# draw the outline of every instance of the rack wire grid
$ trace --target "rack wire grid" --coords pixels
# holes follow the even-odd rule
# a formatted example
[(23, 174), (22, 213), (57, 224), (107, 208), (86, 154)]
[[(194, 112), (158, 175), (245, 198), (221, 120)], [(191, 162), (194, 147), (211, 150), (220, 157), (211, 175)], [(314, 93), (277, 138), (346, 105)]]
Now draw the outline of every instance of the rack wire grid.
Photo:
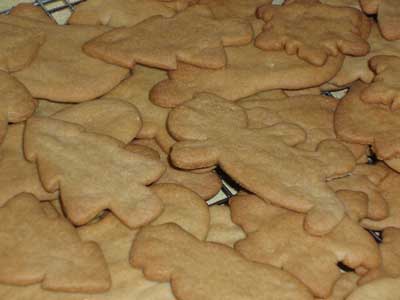
[[(87, 0), (35, 0), (34, 2), (33, 0), (33, 5), (37, 6), (43, 9), (44, 12), (50, 17), (56, 21), (57, 21), (55, 17), (54, 18), (54, 13), (67, 9), (71, 12), (73, 12), (76, 5), (77, 5)], [(0, 11), (0, 14), (9, 14), (13, 7), (7, 9), (6, 10)]]
[[(241, 190), (243, 189), (226, 175), (221, 169), (217, 168), (216, 172), (222, 181), (222, 187), (220, 192), (213, 198), (206, 203), (210, 206), (215, 205), (229, 205), (229, 200)], [(47, 15), (56, 21), (58, 20), (54, 17), (54, 13), (68, 9), (71, 13), (75, 10), (75, 6), (87, 0), (35, 0), (32, 5), (38, 6), (44, 10)], [(348, 89), (343, 89), (345, 90), (334, 92), (325, 92), (324, 95), (334, 97), (337, 99), (341, 99), (346, 93)], [(368, 230), (378, 244), (382, 242), (382, 237), (381, 232), (377, 231)], [(281, 5), (285, 0), (273, 0), (273, 4), (277, 5)], [(369, 159), (369, 163), (372, 164), (376, 163), (376, 159), (374, 158), (372, 153), (372, 155)], [(12, 7), (11, 8), (1, 11), (0, 10), (0, 14), (7, 14), (11, 11)], [(347, 271), (352, 271), (344, 266), (340, 265), (341, 269)]]

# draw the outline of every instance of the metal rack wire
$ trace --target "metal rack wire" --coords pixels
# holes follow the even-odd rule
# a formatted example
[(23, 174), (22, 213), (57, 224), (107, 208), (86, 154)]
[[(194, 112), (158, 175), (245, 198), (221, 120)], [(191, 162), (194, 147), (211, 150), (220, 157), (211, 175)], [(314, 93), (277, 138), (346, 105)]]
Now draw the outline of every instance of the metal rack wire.
[[(80, 3), (81, 3), (87, 0), (35, 0), (34, 2), (33, 0), (33, 5), (41, 7), (46, 14), (50, 17), (54, 19), (53, 13), (66, 9), (68, 9), (72, 12), (74, 11), (74, 7)], [(12, 6), (11, 8), (1, 11), (0, 10), (0, 14), (8, 14), (12, 10)], [(58, 5), (51, 7), (49, 7), (49, 5), (54, 4), (56, 4), (59, 3)]]

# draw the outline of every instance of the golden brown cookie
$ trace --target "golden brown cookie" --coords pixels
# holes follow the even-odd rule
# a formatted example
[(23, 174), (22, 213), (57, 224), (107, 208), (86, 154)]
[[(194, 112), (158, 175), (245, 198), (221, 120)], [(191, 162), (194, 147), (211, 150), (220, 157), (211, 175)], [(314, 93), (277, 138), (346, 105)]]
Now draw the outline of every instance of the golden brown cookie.
[(149, 148), (156, 151), (159, 157), (155, 159), (161, 160), (167, 169), (157, 181), (157, 183), (173, 183), (187, 188), (193, 191), (205, 200), (209, 200), (219, 192), (221, 188), (221, 180), (217, 174), (212, 171), (205, 173), (195, 173), (188, 171), (178, 169), (172, 166), (168, 159), (168, 155), (160, 148), (154, 140), (137, 139), (125, 149), (138, 150), (138, 154), (142, 153), (147, 150), (144, 148)]
[[(344, 61), (342, 68), (334, 78), (329, 81), (335, 88), (339, 88), (348, 86), (354, 82), (360, 80), (366, 83), (370, 83), (374, 77), (374, 72), (369, 67), (368, 61), (373, 57), (380, 55), (398, 55), (400, 48), (400, 41), (388, 41), (382, 37), (377, 25), (373, 24), (371, 28), (371, 32), (368, 38), (368, 41), (370, 45), (370, 52), (368, 55), (361, 57), (355, 57), (347, 56)], [(324, 86), (323, 89), (327, 90)]]
[[(289, 122), (300, 126), (306, 131), (307, 135), (305, 142), (298, 144), (296, 147), (307, 150), (314, 150), (319, 143), (326, 139), (335, 139), (336, 135), (334, 131), (333, 118), (338, 102), (335, 98), (317, 95), (303, 94), (297, 90), (293, 96), (281, 98), (276, 95), (276, 99), (272, 99), (268, 94), (265, 98), (259, 97), (255, 98), (249, 97), (238, 101), (239, 105), (245, 108), (249, 119), (248, 122), (249, 127), (258, 128), (273, 125), (280, 122)], [(358, 163), (365, 163), (367, 160), (367, 154), (368, 146), (348, 143), (344, 143), (348, 149), (352, 152)]]
[(359, 276), (356, 274), (352, 272), (346, 272), (348, 273), (341, 274), (340, 278), (337, 280), (331, 294), (328, 298), (322, 299), (317, 299), (320, 300), (345, 300), (348, 295), (357, 288), (357, 281), (359, 280)]
[(237, 300), (251, 300), (265, 299), (266, 294), (272, 299), (289, 300), (287, 299), (309, 300), (314, 299), (307, 289), (297, 280), (289, 274), (272, 266), (258, 264), (248, 261), (229, 247), (219, 244), (200, 241), (177, 225), (171, 223), (163, 225), (146, 227), (140, 230), (133, 243), (130, 259), (132, 265), (143, 270), (144, 274), (148, 279), (171, 283), (172, 289), (177, 299), (194, 300), (201, 300), (205, 299), (214, 300), (226, 299)]
[(397, 79), (400, 75), (400, 57), (396, 56), (374, 56), (369, 62), (369, 66), (376, 74), (376, 75), (372, 83), (362, 92), (361, 97), (362, 100), (368, 103), (381, 103), (390, 106), (392, 110), (400, 109), (400, 84)]
[(132, 68), (138, 63), (167, 70), (176, 69), (178, 62), (187, 63), (200, 67), (216, 69), (224, 67), (226, 63), (226, 54), (223, 46), (236, 46), (248, 44), (252, 39), (253, 32), (251, 26), (246, 22), (239, 19), (232, 19), (217, 20), (206, 6), (194, 6), (183, 11), (171, 18), (164, 18), (160, 16), (154, 16), (134, 26), (116, 29), (95, 38), (84, 45), (84, 51), (92, 56), (117, 65)]
[(102, 25), (106, 25), (112, 27), (133, 26), (153, 16), (172, 17), (177, 11), (172, 7), (168, 7), (168, 3), (157, 0), (115, 0), (111, 1), (107, 0), (89, 0), (77, 6), (77, 7), (68, 20), (68, 24)]
[(296, 124), (305, 130), (307, 134), (307, 138), (305, 142), (296, 146), (299, 148), (309, 150), (314, 150), (320, 142), (326, 139), (336, 139), (333, 127), (333, 117), (338, 101), (332, 97), (305, 95), (301, 96), (288, 97), (285, 99), (280, 99), (272, 100), (267, 98), (262, 100), (249, 100), (247, 99), (238, 101), (239, 105), (245, 108), (249, 118), (249, 126), (253, 128), (260, 128), (282, 122), (286, 122)]
[(264, 91), (279, 89), (300, 89), (323, 84), (335, 76), (340, 69), (343, 61), (343, 56), (330, 57), (324, 66), (314, 66), (294, 56), (287, 55), (284, 51), (263, 51), (251, 45), (246, 46), (226, 48), (227, 58), (227, 65), (225, 69), (215, 70), (200, 69), (186, 64), (178, 64), (177, 70), (168, 73), (170, 79), (162, 81), (151, 90), (150, 97), (153, 102), (164, 107), (174, 107), (192, 98), (197, 93), (205, 92), (217, 95), (233, 101)]
[(363, 56), (369, 53), (369, 47), (368, 42), (362, 37), (363, 28), (366, 24), (363, 20), (363, 15), (359, 10), (348, 7), (339, 7), (322, 4), (318, 2), (295, 2), (280, 6), (269, 4), (260, 7), (257, 12), (258, 17), (263, 19), (266, 23), (261, 34), (256, 37), (255, 46), (265, 50), (284, 50), (289, 54), (296, 55), (312, 64), (320, 66), (324, 64), (329, 56), (336, 56), (340, 53), (355, 56)]
[[(346, 208), (348, 204), (352, 207), (345, 211), (357, 222), (365, 218), (376, 220), (381, 220), (388, 217), (389, 211), (388, 205), (383, 197), (381, 190), (379, 187), (380, 182), (386, 177), (389, 172), (389, 170), (381, 165), (372, 165), (362, 164), (356, 166), (351, 175), (329, 181), (328, 185), (337, 192), (343, 191), (354, 192), (352, 193), (357, 199), (352, 198), (350, 194), (346, 194), (344, 199), (339, 196), (343, 201)], [(366, 203), (364, 200), (358, 201), (358, 192), (362, 193), (366, 195)], [(375, 178), (381, 176), (378, 180), (374, 180)], [(345, 203), (349, 201), (352, 203)], [(364, 213), (364, 207), (366, 208)]]
[(55, 102), (42, 99), (38, 99), (37, 102), (37, 106), (35, 110), (34, 115), (37, 116), (47, 117), (52, 115), (58, 112), (59, 111), (71, 106), (76, 105), (71, 103)]
[(365, 219), (362, 221), (362, 225), (367, 228), (375, 230), (382, 230), (391, 227), (400, 228), (400, 174), (394, 171), (390, 171), (386, 178), (380, 183), (379, 187), (386, 202), (388, 206), (388, 216), (382, 220), (377, 220)]
[(48, 217), (35, 197), (30, 194), (20, 194), (6, 202), (0, 210), (0, 233), (2, 240), (0, 247), (0, 283), (23, 286), (40, 283), (43, 289), (68, 292), (102, 292), (108, 290), (111, 285), (110, 275), (103, 255), (97, 244), (93, 243), (82, 242), (73, 226), (64, 219), (60, 218)]
[(207, 242), (214, 242), (223, 244), (232, 247), (238, 241), (245, 238), (246, 236), (242, 229), (232, 221), (231, 216), (231, 212), (229, 207), (225, 205), (214, 205), (209, 208), (210, 214), (210, 227), (207, 238)]
[(97, 133), (112, 137), (126, 144), (130, 143), (141, 129), (142, 123), (140, 115), (137, 109), (134, 105), (118, 99), (109, 97), (108, 98), (104, 98), (74, 105), (63, 109), (51, 115), (52, 118), (64, 121), (83, 125), (88, 132)]
[[(130, 267), (128, 259), (130, 248), (138, 230), (126, 228), (116, 217), (109, 213), (106, 217), (96, 224), (82, 226), (77, 229), (83, 241), (93, 241), (99, 244), (103, 252), (111, 274), (112, 286), (110, 290), (104, 293), (91, 294), (65, 293), (44, 291), (37, 285), (26, 287), (20, 287), (0, 285), (0, 298), (9, 299), (15, 299), (16, 295), (18, 300), (130, 300), (175, 300), (169, 284), (147, 280), (141, 270)], [(208, 209), (203, 200), (193, 193), (181, 187), (169, 184), (153, 185), (152, 190), (159, 196), (164, 205), (164, 211), (154, 223), (173, 222), (177, 224), (200, 239), (204, 239), (207, 233), (209, 218)]]
[(361, 100), (361, 95), (368, 86), (362, 83), (358, 83), (353, 85), (346, 97), (341, 100), (335, 113), (335, 130), (338, 137), (343, 140), (351, 143), (355, 143), (367, 145), (372, 145), (374, 151), (379, 159), (386, 160), (397, 158), (400, 151), (400, 135), (399, 137), (400, 120), (398, 111), (391, 111), (389, 107), (381, 104), (374, 104), (366, 103)]
[(12, 24), (4, 23), (0, 21), (0, 33), (1, 37), (0, 44), (0, 71), (13, 72), (23, 69), (28, 66), (36, 57), (40, 48), (44, 43), (46, 39), (46, 34), (39, 29), (27, 28)]
[(9, 199), (21, 193), (28, 193), (32, 194), (41, 201), (49, 200), (53, 200), (57, 198), (57, 192), (50, 193), (44, 189), (39, 179), (36, 165), (27, 161), (24, 156), (23, 149), (23, 136), (25, 125), (22, 123), (10, 125), (6, 138), (0, 148), (0, 207)]
[(210, 94), (202, 94), (171, 111), (168, 121), (168, 127), (171, 133), (179, 142), (174, 145), (170, 154), (171, 161), (175, 166), (185, 169), (195, 169), (218, 165), (241, 186), (262, 198), (284, 207), (300, 212), (307, 212), (305, 223), (306, 230), (313, 234), (320, 235), (328, 233), (340, 222), (344, 215), (344, 207), (333, 191), (326, 183), (326, 179), (344, 175), (351, 171), (355, 164), (354, 157), (345, 146), (334, 140), (325, 140), (312, 152), (293, 147), (305, 141), (305, 131), (298, 126), (290, 123), (278, 123), (272, 126), (254, 129), (248, 127), (246, 111), (236, 104)]
[(321, 3), (326, 4), (333, 6), (340, 6), (351, 7), (355, 8), (360, 9), (360, 7), (359, 0), (320, 0)]
[(397, 0), (360, 0), (360, 4), (363, 10), (368, 14), (377, 14), (378, 24), (383, 36), (389, 40), (396, 40), (400, 39), (400, 8)]
[(356, 289), (345, 299), (348, 300), (398, 300), (400, 297), (400, 291), (399, 287), (400, 283), (400, 278), (383, 278), (378, 280), (371, 282)]
[(233, 221), (244, 229), (247, 235), (246, 239), (240, 241), (235, 244), (235, 248), (248, 259), (257, 262), (276, 266), (290, 273), (301, 281), (312, 291), (315, 296), (322, 298), (330, 295), (334, 285), (340, 276), (340, 270), (336, 263), (341, 262), (352, 268), (363, 267), (369, 269), (375, 268), (381, 263), (378, 248), (372, 237), (361, 227), (347, 217), (330, 233), (322, 237), (313, 237), (303, 230), (304, 215), (270, 205), (255, 196), (239, 196), (232, 198), (231, 203)]
[(36, 107), (36, 103), (28, 91), (23, 84), (16, 79), (10, 75), (0, 70), (0, 144), (4, 139), (7, 132), (8, 123), (16, 123), (24, 121), (32, 115)]
[(46, 13), (40, 6), (36, 6), (32, 3), (27, 2), (29, 3), (20, 3), (13, 7), (10, 12), (9, 14), (13, 16), (17, 16), (26, 18), (30, 18), (34, 20), (39, 21), (46, 23), (50, 23), (55, 24), (57, 23), (56, 20), (50, 17)]
[(365, 276), (361, 278), (360, 283), (363, 284), (379, 278), (385, 277), (400, 278), (400, 229), (396, 228), (388, 228), (383, 231), (383, 240), (379, 247), (382, 259), (382, 264), (377, 268), (369, 271)]
[[(86, 129), (96, 133), (105, 134), (127, 143), (131, 141), (140, 128), (141, 124), (140, 118), (136, 109), (131, 104), (118, 100), (98, 100), (79, 104), (65, 109), (52, 114), (52, 118), (56, 118), (62, 120), (82, 125)], [(57, 199), (57, 192), (52, 193), (48, 192), (43, 188), (39, 178), (36, 165), (26, 160), (23, 153), (23, 140), (24, 124), (11, 125), (7, 135), (3, 143), (0, 148), (0, 199), (0, 205), (8, 199), (20, 193), (25, 192), (33, 194), (41, 201)], [(47, 115), (51, 112), (46, 110), (45, 115)], [(41, 110), (39, 115), (43, 115)], [(62, 104), (63, 107), (67, 104)]]
[(220, 19), (233, 17), (246, 18), (250, 19), (255, 16), (256, 10), (259, 6), (269, 3), (272, 3), (272, 0), (200, 0), (199, 3), (207, 5), (211, 10), (214, 16)]
[(170, 110), (153, 104), (149, 99), (149, 93), (151, 88), (157, 83), (167, 78), (166, 72), (159, 70), (140, 66), (136, 66), (132, 76), (123, 81), (120, 85), (111, 91), (106, 97), (114, 97), (129, 102), (136, 106), (139, 111), (142, 118), (143, 124), (142, 128), (137, 136), (139, 138), (150, 139), (154, 138), (164, 151), (168, 153), (170, 148), (175, 142), (166, 129), (166, 121)]
[(109, 30), (105, 27), (75, 26), (64, 26), (43, 22), (30, 18), (16, 16), (0, 15), (0, 28), (3, 26), (18, 26), (26, 30), (33, 30), (42, 32), (47, 36), (44, 44), (40, 47), (36, 57), (29, 66), (12, 74), (23, 83), (35, 98), (40, 98), (63, 102), (80, 102), (90, 100), (98, 97), (106, 93), (114, 87), (128, 74), (128, 70), (120, 67), (114, 66), (92, 58), (84, 54), (81, 48), (85, 42)]
[(70, 220), (77, 225), (82, 225), (87, 223), (105, 209), (109, 209), (129, 227), (138, 227), (148, 223), (155, 219), (162, 212), (162, 204), (157, 196), (152, 192), (146, 186), (158, 179), (164, 171), (164, 166), (160, 163), (132, 153), (123, 149), (125, 145), (121, 142), (111, 137), (87, 132), (83, 127), (76, 124), (50, 118), (38, 117), (32, 117), (27, 123), (24, 135), (24, 152), (27, 159), (38, 164), (38, 169), (41, 181), (46, 190), (53, 192), (59, 190), (65, 212)]

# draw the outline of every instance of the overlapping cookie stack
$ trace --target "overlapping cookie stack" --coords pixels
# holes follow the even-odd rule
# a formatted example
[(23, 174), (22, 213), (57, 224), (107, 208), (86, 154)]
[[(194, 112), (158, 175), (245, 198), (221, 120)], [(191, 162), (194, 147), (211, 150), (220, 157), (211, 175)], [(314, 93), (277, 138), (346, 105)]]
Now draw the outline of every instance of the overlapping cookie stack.
[[(0, 300), (328, 300), (400, 300), (400, 3), (396, 0), (288, 0), (282, 5), (275, 5), (269, 0), (88, 0), (78, 6), (66, 25), (58, 25), (39, 8), (26, 4), (16, 6), (9, 15), (0, 15), (0, 245)], [(242, 188), (226, 205), (207, 206), (207, 201), (220, 192), (221, 180), (215, 171), (217, 167)], [(321, 94), (349, 88), (342, 100)]]

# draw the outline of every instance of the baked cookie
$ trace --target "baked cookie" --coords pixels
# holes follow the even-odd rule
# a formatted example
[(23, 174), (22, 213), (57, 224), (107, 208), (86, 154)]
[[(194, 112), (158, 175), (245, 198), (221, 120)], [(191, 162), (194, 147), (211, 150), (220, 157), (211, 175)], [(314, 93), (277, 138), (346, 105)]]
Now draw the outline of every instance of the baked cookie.
[(141, 117), (136, 107), (133, 105), (122, 100), (114, 98), (105, 98), (104, 98), (74, 105), (65, 108), (51, 115), (51, 118), (82, 125), (87, 131), (112, 137), (126, 144), (130, 143), (141, 129), (142, 125)]
[(279, 89), (300, 89), (323, 84), (335, 76), (342, 66), (343, 56), (330, 57), (324, 66), (314, 66), (294, 56), (287, 55), (284, 51), (263, 51), (251, 45), (240, 47), (230, 47), (225, 49), (227, 56), (227, 65), (224, 69), (216, 70), (201, 69), (187, 64), (178, 64), (177, 70), (168, 72), (169, 79), (162, 81), (151, 90), (150, 97), (153, 102), (164, 107), (174, 107), (192, 98), (197, 93), (206, 92), (234, 101), (264, 91)]
[(307, 134), (307, 138), (304, 143), (297, 145), (298, 148), (309, 150), (314, 150), (321, 141), (328, 139), (336, 139), (333, 127), (333, 117), (338, 101), (332, 97), (305, 95), (303, 96), (296, 96), (273, 100), (269, 99), (257, 100), (248, 99), (237, 101), (239, 105), (245, 108), (249, 119), (249, 126), (252, 128), (260, 128), (273, 125), (282, 122), (286, 122), (296, 124), (305, 130)]
[(216, 69), (224, 67), (226, 63), (226, 54), (223, 46), (238, 46), (250, 43), (253, 34), (251, 26), (246, 22), (239, 19), (232, 19), (217, 20), (206, 6), (195, 6), (187, 9), (170, 18), (166, 18), (159, 16), (152, 17), (134, 26), (116, 29), (95, 38), (84, 45), (84, 51), (92, 56), (117, 65), (132, 68), (138, 63), (167, 70), (176, 69), (178, 62), (187, 63), (200, 67)]
[(309, 95), (313, 95), (318, 96), (316, 95), (321, 95), (321, 91), (320, 87), (312, 87), (310, 88), (301, 89), (295, 90), (283, 90), (283, 92), (286, 96), (290, 97), (301, 96)]
[[(387, 176), (390, 171), (382, 165), (372, 165), (362, 164), (356, 166), (351, 175), (329, 181), (328, 184), (331, 188), (337, 192), (343, 191), (352, 192), (351, 194), (344, 194), (344, 198), (342, 198), (343, 194), (339, 195), (346, 208), (346, 212), (351, 218), (357, 222), (365, 218), (368, 218), (374, 220), (381, 220), (387, 218), (389, 213), (389, 209), (385, 200), (379, 187), (380, 182)], [(361, 200), (357, 193), (361, 193), (367, 196)], [(356, 196), (355, 200), (352, 196)]]
[(375, 75), (369, 66), (369, 60), (375, 56), (386, 55), (392, 56), (398, 54), (400, 50), (400, 41), (388, 41), (384, 39), (379, 31), (378, 26), (374, 23), (371, 28), (371, 32), (368, 38), (368, 41), (370, 45), (370, 51), (368, 55), (361, 57), (346, 56), (342, 68), (334, 78), (333, 78), (328, 82), (334, 87), (323, 87), (324, 90), (331, 89), (339, 89), (348, 86), (358, 80), (360, 80), (366, 83), (371, 83)]
[(357, 288), (357, 281), (358, 281), (360, 277), (356, 274), (352, 272), (349, 272), (341, 274), (340, 278), (336, 281), (335, 285), (333, 288), (332, 293), (328, 298), (322, 299), (317, 299), (320, 300), (345, 300), (348, 295)]
[(243, 230), (231, 220), (231, 212), (229, 207), (225, 205), (214, 205), (209, 208), (210, 214), (210, 228), (207, 237), (207, 242), (214, 242), (223, 244), (232, 247), (236, 242), (245, 238), (246, 236)]
[(42, 201), (57, 199), (57, 192), (52, 193), (45, 190), (42, 185), (39, 178), (36, 165), (27, 161), (24, 156), (23, 149), (23, 135), (25, 126), (23, 122), (18, 124), (14, 124), (9, 126), (8, 132), (3, 143), (0, 148), (0, 206), (4, 205), (7, 200), (21, 193), (29, 193), (34, 195), (38, 199)]
[(400, 135), (399, 137), (400, 120), (398, 111), (391, 111), (389, 107), (381, 104), (374, 104), (366, 103), (360, 99), (363, 92), (368, 86), (362, 83), (355, 83), (352, 87), (347, 95), (340, 101), (336, 111), (334, 121), (336, 134), (341, 139), (348, 142), (368, 145), (372, 145), (374, 151), (379, 159), (384, 160), (390, 160), (398, 157), (400, 149)]
[(229, 247), (220, 244), (200, 241), (177, 225), (172, 223), (158, 226), (147, 226), (140, 230), (133, 243), (131, 251), (130, 261), (133, 266), (142, 269), (146, 278), (163, 282), (170, 282), (174, 293), (177, 299), (194, 300), (201, 300), (205, 299), (214, 300), (226, 299), (237, 300), (251, 300), (265, 299), (266, 295), (272, 299), (286, 300), (291, 299), (313, 299), (307, 288), (291, 275), (272, 266), (258, 264), (248, 261)]
[(383, 36), (389, 40), (396, 40), (400, 39), (400, 8), (396, 0), (360, 0), (360, 4), (363, 10), (368, 14), (377, 14), (378, 24)]
[(382, 259), (382, 264), (377, 269), (371, 270), (363, 277), (361, 279), (360, 283), (363, 284), (379, 278), (385, 277), (400, 278), (400, 229), (396, 228), (388, 228), (383, 231), (383, 240), (379, 247)]
[(255, 16), (256, 10), (259, 6), (264, 5), (268, 3), (272, 3), (272, 0), (200, 0), (198, 4), (204, 4), (208, 6), (211, 10), (213, 14), (216, 18), (221, 19), (235, 17), (252, 20), (251, 19)]
[[(78, 232), (83, 241), (92, 241), (97, 243), (103, 252), (111, 274), (112, 286), (108, 292), (93, 294), (65, 293), (44, 291), (37, 285), (26, 287), (20, 287), (0, 285), (0, 297), (12, 299), (17, 295), (18, 300), (130, 300), (175, 300), (169, 284), (150, 281), (145, 278), (141, 270), (132, 268), (128, 262), (129, 251), (138, 230), (126, 228), (116, 217), (109, 213), (102, 220), (95, 224), (78, 227)], [(200, 239), (204, 239), (208, 231), (209, 213), (204, 201), (195, 194), (181, 187), (170, 184), (154, 185), (150, 188), (159, 196), (164, 206), (163, 212), (154, 223), (161, 224), (165, 222), (173, 222), (178, 224), (183, 228)]]
[(265, 50), (284, 50), (289, 54), (294, 55), (294, 54), (312, 64), (320, 66), (326, 63), (328, 56), (336, 56), (340, 53), (355, 56), (363, 56), (369, 53), (369, 45), (362, 35), (362, 31), (369, 31), (362, 28), (365, 26), (369, 27), (370, 25), (364, 21), (363, 15), (359, 10), (348, 7), (339, 7), (322, 4), (318, 2), (306, 2), (293, 1), (295, 2), (279, 6), (268, 4), (260, 7), (257, 12), (257, 16), (266, 22), (262, 33), (257, 36), (255, 44), (258, 47)]
[(34, 116), (47, 117), (52, 115), (68, 107), (70, 107), (74, 105), (76, 105), (71, 103), (55, 102), (42, 99), (37, 99), (37, 105), (34, 114)]
[[(173, 17), (176, 13), (176, 9), (168, 6), (169, 2), (165, 2), (157, 0), (115, 0), (111, 1), (105, 0), (90, 0), (78, 5), (68, 20), (68, 24), (102, 25), (106, 25), (112, 27), (133, 26), (153, 16)], [(175, 3), (179, 1), (174, 1), (171, 3)]]
[[(130, 142), (141, 127), (141, 123), (140, 118), (136, 109), (133, 105), (119, 100), (99, 100), (82, 103), (66, 108), (51, 115), (54, 118), (81, 125), (91, 132), (108, 135), (126, 143)], [(53, 200), (58, 197), (57, 192), (47, 192), (40, 182), (36, 165), (26, 160), (23, 151), (23, 135), (25, 124), (15, 124), (8, 127), (10, 128), (4, 142), (0, 148), (0, 200), (0, 205), (8, 199), (22, 192), (30, 193), (42, 201)], [(68, 105), (62, 104), (63, 107)], [(50, 113), (48, 110), (45, 114)]]
[(28, 91), (23, 84), (16, 79), (10, 75), (4, 72), (0, 71), (0, 133), (0, 145), (4, 139), (7, 132), (8, 123), (16, 123), (24, 121), (32, 115), (36, 107), (36, 103)]
[(73, 226), (64, 219), (60, 218), (48, 217), (35, 197), (30, 194), (20, 194), (6, 202), (0, 209), (0, 233), (2, 240), (0, 247), (0, 283), (23, 286), (40, 283), (43, 289), (67, 292), (103, 292), (109, 289), (111, 285), (110, 275), (103, 255), (97, 244), (93, 243), (82, 242)]
[(30, 65), (17, 72), (12, 74), (25, 85), (33, 97), (47, 99), (60, 102), (80, 102), (90, 100), (98, 97), (104, 94), (113, 88), (130, 72), (126, 69), (108, 64), (85, 55), (81, 49), (83, 44), (87, 41), (109, 30), (110, 29), (104, 27), (84, 26), (64, 26), (43, 22), (30, 18), (6, 15), (0, 15), (0, 29), (4, 26), (17, 26), (27, 30), (33, 30), (43, 32), (46, 37), (44, 44), (40, 47), (36, 56)]
[(162, 212), (162, 204), (158, 197), (145, 186), (155, 181), (161, 176), (165, 169), (162, 163), (131, 153), (124, 149), (124, 144), (114, 138), (89, 132), (79, 125), (51, 118), (37, 117), (32, 117), (27, 123), (24, 135), (24, 154), (29, 161), (37, 163), (41, 181), (46, 190), (53, 192), (60, 190), (61, 199), (67, 216), (75, 225), (82, 225), (87, 223), (105, 209), (109, 209), (129, 227), (137, 227), (147, 224), (156, 218)]
[(168, 127), (170, 132), (179, 142), (174, 145), (170, 154), (170, 159), (175, 166), (184, 169), (195, 169), (218, 165), (241, 186), (262, 198), (284, 207), (300, 212), (307, 212), (305, 223), (306, 230), (315, 235), (322, 235), (331, 231), (341, 220), (344, 216), (344, 210), (343, 205), (326, 183), (326, 179), (344, 175), (351, 171), (355, 164), (354, 157), (345, 146), (334, 140), (325, 140), (312, 152), (293, 147), (305, 141), (305, 131), (298, 126), (290, 123), (278, 123), (269, 127), (253, 129), (248, 127), (246, 111), (239, 106), (216, 96), (208, 94), (200, 94), (193, 100), (187, 102), (171, 111), (168, 121)]
[[(333, 118), (338, 102), (335, 98), (316, 95), (304, 94), (297, 90), (295, 93), (289, 92), (295, 96), (285, 97), (276, 97), (276, 99), (271, 99), (267, 94), (265, 98), (254, 98), (250, 97), (238, 101), (239, 105), (245, 108), (249, 119), (247, 124), (252, 128), (259, 128), (273, 125), (280, 122), (288, 122), (298, 125), (304, 129), (307, 134), (307, 138), (304, 143), (298, 144), (296, 147), (307, 150), (314, 150), (319, 143), (326, 139), (335, 139), (336, 135), (334, 131)], [(365, 163), (367, 160), (367, 146), (348, 143), (344, 143), (347, 147), (354, 155), (358, 163)], [(307, 93), (307, 89), (303, 93)]]
[(46, 39), (46, 35), (43, 31), (36, 29), (25, 28), (17, 25), (0, 22), (0, 34), (2, 38), (0, 42), (0, 71), (13, 72), (23, 69), (28, 66), (36, 57), (40, 48), (44, 43)]
[(165, 166), (166, 170), (163, 174), (157, 181), (157, 183), (173, 183), (187, 188), (193, 191), (205, 200), (209, 200), (219, 192), (221, 188), (221, 180), (217, 174), (212, 171), (204, 173), (195, 173), (188, 171), (180, 170), (172, 166), (168, 159), (168, 155), (160, 148), (154, 140), (137, 139), (125, 148), (139, 154), (143, 153), (149, 148), (155, 151), (158, 156), (157, 160), (160, 160)]
[(400, 187), (400, 176), (398, 172), (390, 171), (383, 181), (380, 183), (379, 187), (384, 198), (388, 206), (388, 216), (382, 220), (378, 220), (364, 219), (361, 224), (365, 227), (374, 230), (382, 230), (386, 228), (393, 227), (400, 229)]
[(369, 62), (369, 66), (376, 74), (376, 75), (372, 83), (362, 92), (361, 97), (362, 100), (368, 103), (381, 103), (390, 106), (392, 110), (400, 109), (400, 83), (396, 80), (400, 75), (400, 57), (396, 56), (374, 56)]
[(32, 3), (18, 3), (17, 5), (12, 8), (9, 14), (13, 16), (17, 16), (27, 18), (46, 23), (57, 24), (56, 20), (55, 19), (50, 17), (46, 13), (40, 6), (36, 6)]
[(400, 288), (399, 290), (400, 278), (383, 278), (378, 280), (371, 282), (358, 288), (349, 295), (345, 300), (395, 300), (399, 299), (400, 295)]
[(347, 217), (330, 233), (322, 237), (311, 236), (303, 230), (304, 215), (273, 206), (254, 196), (236, 196), (231, 200), (232, 218), (235, 223), (241, 226), (247, 235), (246, 239), (240, 241), (235, 244), (235, 248), (249, 260), (257, 262), (276, 266), (290, 273), (304, 283), (316, 297), (324, 298), (330, 295), (334, 285), (340, 276), (340, 270), (336, 263), (341, 262), (354, 269), (361, 267), (372, 269), (380, 265), (381, 261), (377, 245), (371, 236), (361, 227)]
[(129, 102), (136, 106), (139, 111), (142, 118), (143, 124), (142, 128), (136, 137), (146, 139), (150, 139), (154, 138), (163, 150), (168, 153), (170, 148), (175, 142), (166, 129), (166, 121), (170, 110), (153, 104), (149, 99), (149, 93), (152, 87), (159, 82), (167, 78), (166, 72), (156, 69), (139, 66), (136, 66), (133, 72), (133, 75), (125, 80), (118, 86), (105, 96), (108, 97), (114, 97)]
[(340, 6), (351, 7), (359, 9), (361, 9), (360, 7), (359, 0), (320, 0), (321, 3), (333, 6)]

